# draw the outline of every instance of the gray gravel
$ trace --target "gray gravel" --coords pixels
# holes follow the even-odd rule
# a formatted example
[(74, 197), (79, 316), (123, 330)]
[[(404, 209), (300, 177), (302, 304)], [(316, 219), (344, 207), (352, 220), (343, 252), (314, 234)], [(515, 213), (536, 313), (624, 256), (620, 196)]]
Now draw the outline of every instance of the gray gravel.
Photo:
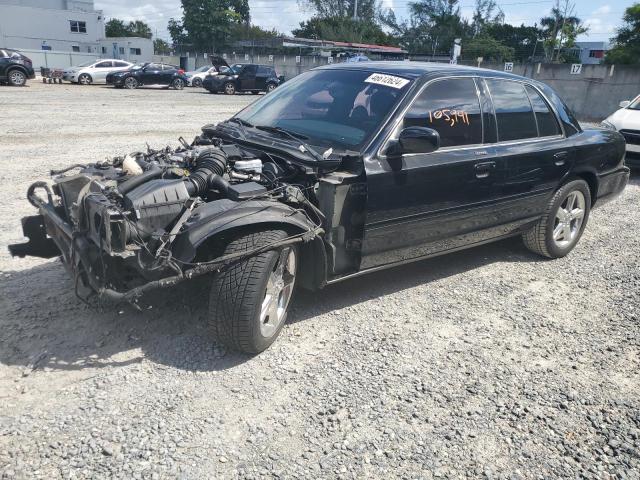
[(179, 92), (154, 89), (122, 91), (96, 86), (44, 85), (33, 82), (25, 89), (0, 88), (0, 154), (0, 478), (8, 478), (476, 478), (639, 478), (640, 464), (640, 254), (640, 177), (635, 177), (621, 198), (594, 211), (582, 241), (568, 258), (545, 262), (525, 250), (518, 238), (390, 270), (296, 297), (288, 324), (274, 347), (254, 358), (227, 352), (210, 338), (198, 284), (147, 297), (143, 313), (127, 308), (89, 308), (74, 297), (70, 280), (58, 261), (9, 258), (5, 245), (19, 239), (19, 217), (33, 211), (24, 198), (27, 186), (52, 168), (140, 149), (147, 140), (155, 148), (194, 136), (202, 124), (223, 119), (256, 98), (216, 96), (189, 89)]

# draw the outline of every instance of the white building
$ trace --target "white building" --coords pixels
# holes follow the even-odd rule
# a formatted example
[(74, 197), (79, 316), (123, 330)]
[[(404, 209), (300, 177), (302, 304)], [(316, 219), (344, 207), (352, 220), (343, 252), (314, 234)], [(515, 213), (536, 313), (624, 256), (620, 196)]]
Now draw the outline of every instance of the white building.
[(93, 0), (0, 0), (0, 47), (13, 48), (20, 50), (35, 50), (49, 52), (69, 52), (93, 55), (97, 57), (113, 57), (134, 62), (151, 61), (153, 53), (153, 40), (142, 38), (105, 38), (105, 22), (103, 12), (95, 9)]

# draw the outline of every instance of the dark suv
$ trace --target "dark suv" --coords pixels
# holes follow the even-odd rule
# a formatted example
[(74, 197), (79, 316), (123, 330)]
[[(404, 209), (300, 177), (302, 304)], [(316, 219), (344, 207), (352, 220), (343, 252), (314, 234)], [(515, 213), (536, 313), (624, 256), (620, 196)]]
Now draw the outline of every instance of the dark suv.
[(238, 92), (251, 92), (255, 94), (262, 92), (270, 92), (283, 82), (284, 78), (277, 75), (275, 69), (271, 66), (265, 65), (243, 64), (234, 64), (229, 70), (205, 77), (203, 83), (203, 87), (213, 94), (222, 91), (230, 96)]
[(0, 48), (0, 84), (8, 83), (13, 86), (22, 86), (26, 85), (27, 79), (35, 79), (35, 73), (30, 59), (17, 51), (10, 49)]

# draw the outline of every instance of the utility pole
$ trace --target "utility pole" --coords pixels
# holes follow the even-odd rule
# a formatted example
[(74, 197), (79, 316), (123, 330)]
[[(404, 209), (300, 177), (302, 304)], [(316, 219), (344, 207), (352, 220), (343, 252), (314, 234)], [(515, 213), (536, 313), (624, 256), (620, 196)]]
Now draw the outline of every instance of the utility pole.
[(358, 4), (358, 0), (355, 0), (354, 3), (354, 9), (353, 16), (353, 20), (357, 20), (357, 14)]

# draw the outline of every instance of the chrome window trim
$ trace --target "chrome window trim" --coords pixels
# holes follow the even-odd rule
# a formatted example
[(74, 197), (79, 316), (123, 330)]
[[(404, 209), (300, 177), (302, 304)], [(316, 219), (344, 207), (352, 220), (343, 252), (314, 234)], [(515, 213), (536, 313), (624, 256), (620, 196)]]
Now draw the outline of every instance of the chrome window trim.
[[(566, 132), (562, 123), (559, 119), (555, 106), (546, 96), (542, 91), (526, 79), (497, 77), (493, 76), (461, 75), (450, 76), (434, 78), (422, 85), (414, 97), (414, 101), (407, 105), (398, 116), (388, 136), (382, 143), (376, 153), (377, 157), (383, 159), (387, 159), (386, 155), (382, 153), (385, 149), (390, 141), (399, 134), (398, 129), (402, 122), (406, 113), (411, 107), (417, 97), (421, 95), (428, 86), (435, 82), (440, 81), (461, 78), (470, 78), (475, 81), (488, 79), (497, 80), (510, 81), (523, 84), (531, 87), (540, 95), (550, 108), (561, 130), (561, 134), (557, 135), (505, 141), (501, 142), (467, 145), (456, 147), (445, 147), (429, 153), (421, 153), (403, 154), (403, 158), (419, 155), (432, 155), (441, 152), (448, 152), (462, 150), (477, 149), (511, 145), (515, 144), (530, 143), (566, 138)], [(491, 92), (487, 84), (487, 89), (490, 97), (494, 118), (496, 118), (495, 107)], [(499, 141), (499, 134), (496, 120), (496, 130), (497, 138)], [(484, 127), (483, 129), (483, 140), (484, 138)]]

